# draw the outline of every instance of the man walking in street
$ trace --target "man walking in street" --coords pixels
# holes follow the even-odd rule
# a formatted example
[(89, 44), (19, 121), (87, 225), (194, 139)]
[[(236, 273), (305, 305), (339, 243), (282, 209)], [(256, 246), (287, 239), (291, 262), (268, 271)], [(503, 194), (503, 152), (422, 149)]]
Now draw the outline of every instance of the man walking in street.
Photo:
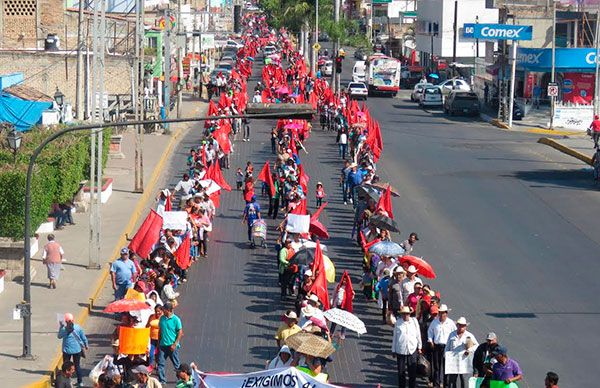
[(411, 253), (413, 249), (414, 245), (419, 239), (416, 233), (412, 232), (410, 234), (408, 239), (403, 241), (400, 245), (405, 251), (404, 254), (407, 255), (411, 254)]
[(150, 372), (147, 366), (143, 365), (139, 365), (132, 369), (132, 373), (134, 373), (136, 377), (138, 384), (134, 387), (141, 388), (162, 388), (162, 384), (154, 377), (150, 376)]
[(72, 388), (71, 378), (75, 373), (75, 367), (73, 362), (69, 361), (65, 361), (62, 365), (61, 370), (57, 375), (54, 387), (57, 388)]
[(412, 318), (410, 315), (412, 311), (408, 306), (403, 306), (400, 310), (401, 319), (397, 320), (394, 328), (392, 350), (397, 360), (398, 388), (406, 388), (406, 381), (405, 370), (407, 371), (408, 377), (408, 388), (416, 388), (417, 362), (417, 355), (421, 352), (422, 346), (420, 329), (416, 318)]
[(453, 320), (447, 317), (450, 310), (445, 303), (438, 308), (438, 315), (431, 323), (427, 332), (429, 346), (432, 348), (432, 361), (433, 386), (437, 388), (448, 385), (447, 384), (444, 377), (444, 351), (450, 333), (456, 330), (456, 326)]
[(136, 269), (134, 263), (129, 258), (129, 249), (125, 247), (120, 250), (121, 255), (119, 259), (114, 261), (111, 265), (110, 273), (111, 275), (112, 285), (114, 292), (115, 300), (123, 299), (128, 289), (132, 287), (136, 274)]
[(43, 262), (47, 268), (47, 276), (49, 280), (49, 289), (56, 289), (56, 282), (59, 278), (61, 270), (63, 257), (64, 253), (63, 249), (59, 243), (55, 241), (55, 237), (54, 234), (50, 234), (47, 236), (48, 242), (44, 247), (42, 256)]
[(397, 318), (400, 308), (404, 305), (403, 301), (402, 290), (402, 282), (405, 275), (405, 270), (399, 265), (395, 267), (393, 273), (393, 277), (390, 281), (388, 287), (388, 308), (391, 313)]
[(64, 316), (64, 321), (60, 322), (59, 330), (57, 335), (58, 339), (62, 339), (62, 355), (63, 363), (72, 360), (74, 365), (77, 376), (77, 380), (78, 386), (82, 384), (83, 375), (80, 364), (81, 359), (88, 347), (88, 341), (82, 328), (78, 325), (74, 323), (74, 318), (72, 314), (66, 313)]
[(170, 359), (176, 369), (180, 368), (179, 353), (180, 341), (183, 334), (182, 324), (180, 318), (173, 313), (173, 306), (170, 302), (166, 302), (163, 307), (164, 314), (159, 320), (159, 343), (158, 366), (158, 370), (159, 380), (161, 384), (166, 384), (165, 369), (165, 364), (167, 356)]
[(492, 380), (503, 381), (507, 384), (522, 380), (522, 371), (518, 363), (514, 360), (509, 358), (507, 353), (507, 349), (502, 346), (498, 346), (494, 352), (494, 356), (497, 361), (492, 368)]

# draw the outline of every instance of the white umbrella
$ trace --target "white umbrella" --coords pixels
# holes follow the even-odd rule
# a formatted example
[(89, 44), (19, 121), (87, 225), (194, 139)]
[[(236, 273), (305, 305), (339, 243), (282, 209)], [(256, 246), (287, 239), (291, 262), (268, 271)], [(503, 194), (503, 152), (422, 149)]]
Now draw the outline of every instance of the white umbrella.
[(355, 315), (347, 311), (338, 308), (334, 308), (324, 312), (325, 318), (332, 322), (344, 327), (348, 329), (356, 332), (360, 335), (365, 334), (367, 331), (364, 323)]

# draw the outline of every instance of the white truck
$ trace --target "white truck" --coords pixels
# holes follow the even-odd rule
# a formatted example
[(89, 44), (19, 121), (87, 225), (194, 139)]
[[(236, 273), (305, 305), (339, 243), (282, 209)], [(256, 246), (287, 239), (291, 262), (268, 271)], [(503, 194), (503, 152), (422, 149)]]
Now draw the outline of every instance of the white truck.
[(386, 94), (391, 96), (395, 96), (399, 89), (401, 74), (401, 62), (397, 59), (380, 54), (373, 54), (366, 60), (366, 73), (367, 77), (366, 81), (369, 91), (369, 95), (380, 94)]

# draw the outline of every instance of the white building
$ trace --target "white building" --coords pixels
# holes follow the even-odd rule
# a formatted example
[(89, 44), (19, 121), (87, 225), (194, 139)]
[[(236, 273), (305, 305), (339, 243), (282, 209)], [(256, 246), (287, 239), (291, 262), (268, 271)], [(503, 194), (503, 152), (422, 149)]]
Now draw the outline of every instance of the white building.
[[(421, 56), (421, 63), (426, 66), (430, 65), (431, 53), (439, 59), (446, 59), (450, 62), (453, 56), (453, 45), (455, 37), (454, 24), (455, 4), (457, 7), (456, 57), (458, 62), (472, 62), (477, 50), (475, 40), (462, 38), (463, 26), (466, 23), (498, 23), (498, 9), (486, 8), (486, 0), (418, 0), (417, 5), (416, 44)], [(485, 41), (479, 41), (479, 56), (485, 56), (486, 46)]]

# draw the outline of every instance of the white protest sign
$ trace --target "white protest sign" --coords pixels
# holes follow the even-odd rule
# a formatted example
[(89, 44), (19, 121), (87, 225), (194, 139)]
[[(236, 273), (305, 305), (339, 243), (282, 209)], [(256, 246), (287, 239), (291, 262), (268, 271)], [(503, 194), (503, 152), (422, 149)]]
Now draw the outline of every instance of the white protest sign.
[(163, 229), (182, 230), (186, 230), (187, 220), (188, 214), (184, 211), (165, 211), (163, 215)]
[(281, 388), (332, 388), (337, 386), (321, 382), (307, 374), (293, 367), (288, 367), (243, 374), (221, 375), (207, 374), (203, 376), (203, 381), (206, 388), (243, 388), (258, 387)]
[(286, 231), (290, 233), (308, 233), (310, 225), (310, 215), (304, 215), (288, 214), (287, 219)]

